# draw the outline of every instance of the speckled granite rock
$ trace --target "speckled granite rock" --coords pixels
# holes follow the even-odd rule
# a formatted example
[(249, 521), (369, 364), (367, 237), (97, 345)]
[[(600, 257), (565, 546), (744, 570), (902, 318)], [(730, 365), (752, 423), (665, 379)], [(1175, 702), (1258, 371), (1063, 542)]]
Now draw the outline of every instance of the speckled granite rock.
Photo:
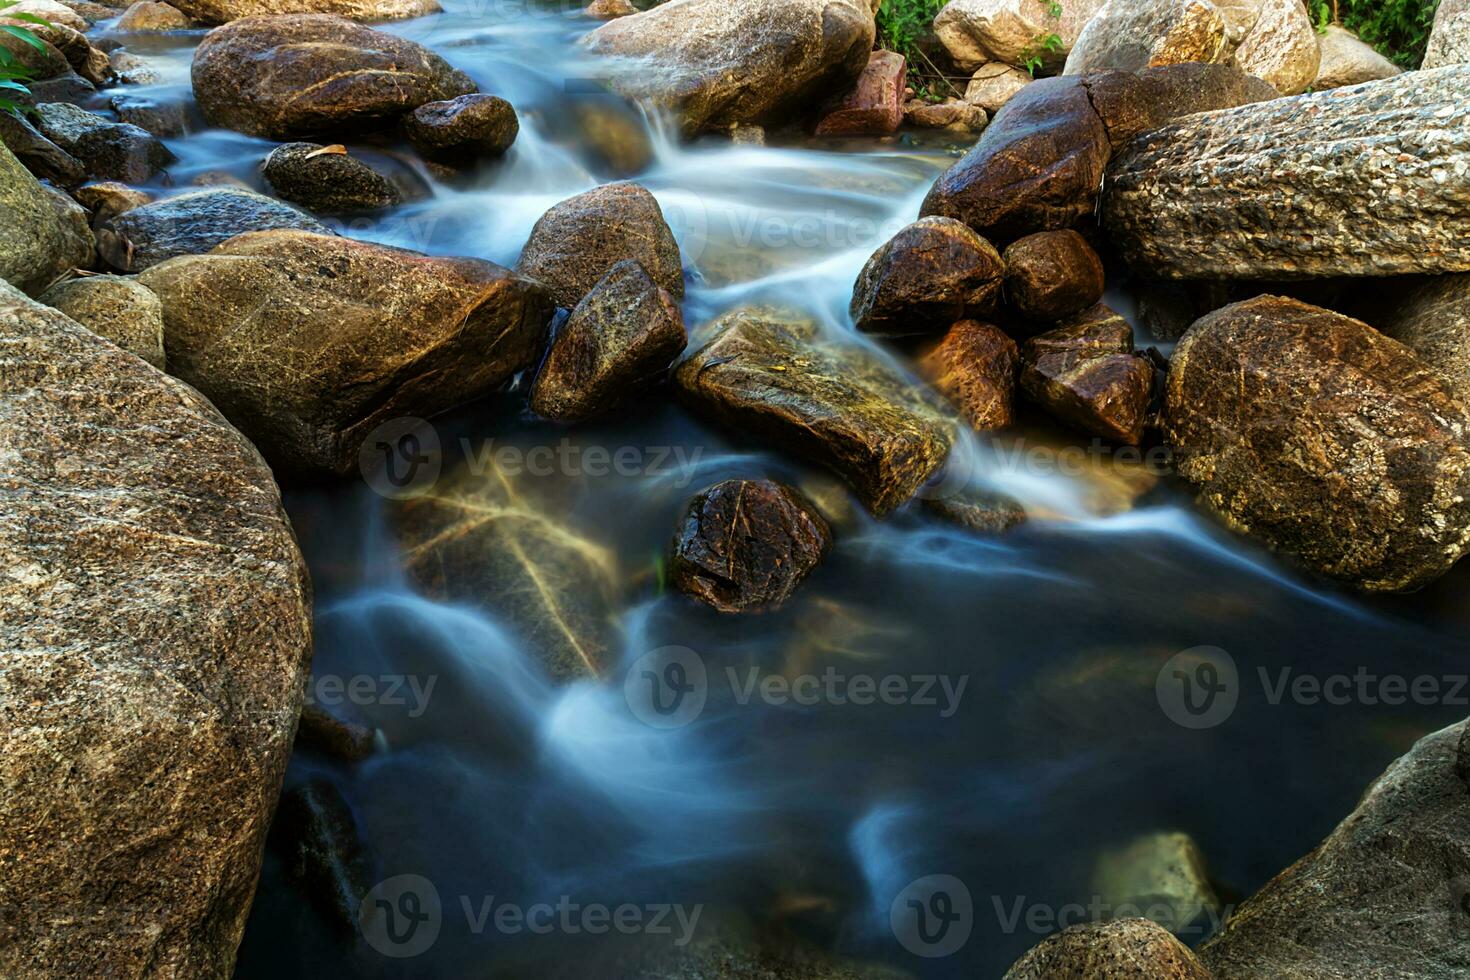
[(122, 272), (137, 272), (178, 256), (202, 254), (244, 232), (289, 229), (328, 234), (327, 227), (303, 210), (264, 195), (234, 187), (217, 187), (136, 206), (101, 221), (97, 228), (98, 251), (106, 262)]
[(1225, 8), (1226, 22), (1235, 21), (1230, 27), (1246, 27), (1243, 36), (1234, 47), (1234, 61), (1246, 72), (1269, 83), (1283, 95), (1296, 95), (1311, 87), (1317, 75), (1320, 58), (1318, 38), (1306, 5), (1299, 0), (1232, 0)]
[(1402, 69), (1358, 38), (1356, 34), (1337, 24), (1329, 24), (1317, 37), (1320, 55), (1318, 73), (1311, 86), (1316, 91), (1359, 84), (1391, 77), (1402, 73)]
[(156, 295), (133, 279), (108, 275), (100, 275), (72, 279), (53, 286), (41, 296), (40, 301), (59, 310), (81, 325), (140, 357), (162, 371), (164, 365), (162, 305)]
[(1463, 233), (1470, 216), (1470, 65), (1405, 75), (1344, 90), (1333, 90), (1193, 116), (1137, 137), (1112, 159), (1103, 201), (1103, 223), (1112, 241), (1138, 273), (1157, 278), (1268, 279), (1342, 275), (1393, 275), (1470, 270), (1470, 237)]
[(393, 181), (347, 151), (340, 144), (328, 146), (312, 143), (297, 142), (280, 145), (268, 155), (261, 165), (262, 174), (279, 197), (320, 213), (341, 213), (382, 208), (401, 203), (405, 196)]
[(1427, 363), (1443, 372), (1455, 387), (1462, 401), (1470, 405), (1470, 274), (1427, 277), (1392, 284), (1378, 314), (1368, 318), (1373, 326), (1412, 349)]
[(1359, 980), (1367, 977), (1424, 980), (1459, 980), (1470, 967), (1470, 945), (1466, 938), (1470, 885), (1470, 782), (1467, 778), (1467, 722), (1462, 722), (1422, 738), (1370, 785), (1357, 807), (1321, 845), (1281, 873), (1235, 911), (1222, 933), (1199, 950), (1216, 980)]
[(38, 292), (44, 289), (61, 273), (63, 264), (70, 264), (72, 231), (47, 191), (6, 148), (0, 146), (0, 277), (25, 291)]
[(647, 99), (677, 111), (687, 134), (745, 123), (779, 123), (819, 107), (824, 98), (844, 92), (867, 66), (875, 35), (873, 12), (865, 0), (674, 0), (641, 13), (618, 18), (594, 30), (585, 41), (594, 53), (626, 60), (613, 77), (614, 86), (626, 97)]
[(24, 116), (11, 113), (0, 113), (0, 142), (36, 177), (48, 180), (61, 187), (73, 187), (86, 180), (86, 170), (81, 162), (39, 132), (31, 121)]
[(849, 309), (857, 330), (882, 337), (942, 332), (959, 319), (985, 317), (999, 304), (1005, 271), (1001, 256), (991, 244), (960, 221), (931, 215), (905, 227), (871, 256), (858, 275)]
[(242, 234), (206, 255), (183, 256), (148, 269), (140, 278), (163, 302), (166, 344), (171, 372), (199, 388), (259, 446), (271, 463), (287, 471), (356, 472), (361, 441), (380, 423), (402, 416), (426, 418), (494, 390), (540, 355), (553, 305), (543, 289), (492, 263), (474, 259), (434, 258), (364, 242), (292, 231)]
[(1451, 65), (1470, 63), (1470, 0), (1440, 0), (1421, 68), (1430, 69)]
[(222, 24), (249, 17), (295, 14), (329, 14), (366, 22), (406, 19), (437, 13), (442, 9), (437, 0), (171, 0), (171, 4), (193, 19), (205, 24)]
[(96, 179), (140, 183), (147, 182), (174, 160), (174, 156), (158, 138), (138, 126), (113, 122), (93, 112), (66, 103), (48, 103), (36, 107), (36, 126), (44, 135), (62, 149), (82, 162), (90, 176)]
[(1179, 474), (1197, 487), (1201, 501), (1235, 530), (1248, 533), (1315, 570), (1371, 590), (1408, 590), (1427, 584), (1449, 569), (1470, 544), (1470, 413), (1446, 379), (1407, 348), (1359, 321), (1290, 299), (1264, 296), (1226, 307), (1201, 319), (1187, 332), (1174, 353), (1166, 387), (1165, 437), (1174, 450)]
[(823, 136), (887, 135), (896, 131), (903, 122), (903, 94), (905, 90), (906, 62), (903, 56), (891, 51), (881, 50), (873, 52), (867, 65), (845, 97), (818, 123), (814, 134)]
[(710, 341), (682, 361), (674, 376), (681, 399), (696, 411), (739, 432), (767, 438), (805, 460), (825, 465), (847, 481), (874, 515), (882, 516), (911, 497), (942, 466), (953, 440), (952, 424), (904, 378), (873, 353), (855, 346), (837, 346), (820, 340), (816, 326), (803, 316), (778, 309), (748, 306), (724, 315), (709, 328)]
[(1123, 919), (1105, 923), (1093, 923), (1070, 927), (1045, 939), (1014, 964), (1005, 975), (1004, 980), (1212, 980), (1210, 973), (1191, 951), (1163, 928), (1145, 919)]
[(0, 973), (8, 977), (159, 976), (229, 978), (247, 916), (306, 684), (311, 642), (310, 589), (305, 568), (270, 472), (252, 446), (197, 392), (0, 282), (0, 565), (0, 644), (7, 657), (0, 679), (0, 897)]
[(1229, 58), (1225, 21), (1220, 9), (1208, 0), (1109, 0), (1081, 31), (1066, 61), (1064, 74), (1073, 75), (1115, 69), (1131, 72), (1154, 66), (1192, 62), (1212, 63)]

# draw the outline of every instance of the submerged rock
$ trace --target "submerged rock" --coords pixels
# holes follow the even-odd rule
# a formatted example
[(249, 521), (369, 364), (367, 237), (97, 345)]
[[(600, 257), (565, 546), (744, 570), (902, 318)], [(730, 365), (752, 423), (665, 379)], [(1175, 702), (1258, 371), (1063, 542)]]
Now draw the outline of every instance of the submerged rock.
[(393, 181), (347, 151), (342, 145), (327, 146), (311, 143), (288, 143), (274, 149), (262, 164), (262, 174), (279, 197), (318, 212), (338, 213), (385, 208), (402, 202), (403, 194)]
[(1281, 873), (1238, 909), (1220, 934), (1199, 950), (1217, 980), (1240, 980), (1267, 976), (1284, 980), (1331, 978), (1404, 977), (1446, 980), (1463, 976), (1466, 965), (1466, 900), (1470, 871), (1470, 784), (1465, 777), (1467, 722), (1462, 722), (1422, 738), (1370, 785), (1356, 809), (1315, 849)]
[(574, 308), (617, 262), (629, 259), (638, 261), (653, 281), (677, 300), (685, 296), (680, 251), (655, 197), (643, 187), (625, 181), (600, 186), (556, 204), (537, 221), (516, 265), (519, 272), (545, 284), (561, 307)]
[(885, 337), (939, 332), (960, 319), (985, 317), (998, 306), (1005, 271), (1001, 257), (992, 245), (961, 222), (944, 217), (925, 217), (901, 230), (870, 257), (858, 276), (849, 309), (857, 330)]
[(241, 233), (287, 229), (330, 235), (326, 226), (302, 210), (263, 195), (232, 187), (220, 187), (186, 194), (134, 207), (101, 222), (98, 227), (98, 250), (104, 260), (114, 268), (126, 272), (139, 272), (177, 256), (201, 255)]
[(316, 912), (340, 933), (351, 936), (357, 929), (359, 901), (372, 885), (367, 858), (350, 807), (334, 785), (320, 776), (284, 792), (270, 834), (273, 848), (280, 853), (286, 880), (302, 892)]
[(90, 176), (98, 179), (140, 183), (148, 181), (175, 159), (159, 139), (140, 127), (124, 123), (115, 123), (87, 110), (64, 103), (48, 103), (36, 107), (36, 123), (41, 132), (58, 146), (82, 162)]
[(1020, 313), (1031, 320), (1054, 321), (1091, 307), (1101, 299), (1105, 284), (1102, 261), (1079, 233), (1069, 230), (1039, 232), (1020, 239), (1009, 246), (1004, 253), (1006, 291), (1009, 302)]
[(72, 279), (54, 286), (39, 297), (42, 303), (57, 309), (86, 328), (137, 355), (160, 370), (164, 369), (163, 326), (162, 307), (157, 295), (133, 279), (108, 275)]
[(501, 156), (512, 146), (519, 132), (519, 122), (510, 102), (496, 96), (476, 93), (460, 96), (451, 100), (432, 102), (420, 106), (404, 118), (405, 133), (417, 149), (430, 159), (452, 164), (460, 164), (480, 158)]
[(874, 15), (866, 0), (682, 0), (608, 22), (589, 35), (586, 42), (594, 53), (625, 60), (612, 79), (620, 94), (676, 111), (686, 135), (744, 123), (778, 124), (811, 111), (827, 97), (847, 90), (867, 65), (875, 36)]
[(1402, 73), (1402, 69), (1359, 39), (1355, 33), (1337, 24), (1328, 24), (1318, 38), (1320, 58), (1317, 75), (1311, 86), (1316, 91), (1348, 86), (1391, 77)]
[[(1138, 136), (1110, 164), (1101, 215), (1110, 239), (1137, 273), (1153, 278), (1206, 279), (1264, 279), (1470, 271), (1470, 239), (1460, 231), (1470, 219), (1470, 109), (1470, 65), (1409, 74), (1360, 86), (1195, 115)], [(1290, 146), (1289, 167), (1281, 155)]]
[(724, 613), (767, 611), (781, 606), (829, 551), (833, 542), (830, 528), (811, 503), (789, 487), (767, 480), (728, 480), (699, 493), (688, 504), (676, 530), (669, 567), (669, 581), (674, 587)]
[(1092, 923), (1070, 927), (1045, 939), (1014, 964), (1005, 975), (1004, 980), (1182, 980), (1216, 980), (1191, 950), (1163, 928), (1145, 919), (1123, 919), (1105, 923)]
[(824, 116), (816, 128), (816, 136), (888, 135), (896, 131), (903, 122), (903, 95), (905, 87), (906, 65), (903, 56), (890, 51), (879, 50), (872, 53), (867, 66), (859, 76), (852, 89), (833, 110)]
[(1014, 398), (1017, 372), (1020, 361), (1018, 346), (1005, 332), (990, 324), (971, 320), (962, 320), (952, 325), (942, 340), (924, 355), (919, 363), (921, 371), (937, 390), (954, 402), (974, 430), (980, 432), (1004, 428), (1014, 422)]
[(412, 41), (368, 28), (340, 17), (321, 14), (292, 14), (272, 17), (248, 17), (211, 31), (196, 49), (192, 67), (193, 90), (200, 109), (208, 122), (255, 136), (282, 140), (330, 133), (370, 131), (395, 122), (421, 105), (475, 92), (475, 83), (432, 51)]
[(1131, 72), (1154, 66), (1196, 62), (1211, 63), (1225, 60), (1231, 55), (1226, 40), (1226, 22), (1219, 8), (1209, 0), (1108, 0), (1082, 30), (1066, 61), (1064, 75), (1075, 75), (1114, 69)]
[(923, 499), (923, 506), (929, 512), (949, 523), (978, 534), (990, 535), (1002, 533), (1018, 526), (1029, 519), (1025, 508), (1014, 499), (1000, 494), (967, 492), (955, 496), (927, 498)]
[(1141, 443), (1153, 387), (1154, 369), (1150, 361), (1133, 353), (1132, 329), (1124, 319), (1100, 303), (1056, 329), (1030, 338), (1023, 347), (1021, 385), (1026, 394), (1057, 418), (1096, 435), (1129, 445)]
[(1218, 923), (1225, 906), (1210, 881), (1203, 854), (1192, 837), (1182, 832), (1158, 832), (1144, 835), (1118, 848), (1099, 855), (1093, 868), (1091, 890), (1105, 908), (1127, 911), (1152, 920), (1174, 934), (1208, 920)]
[(619, 261), (577, 306), (556, 337), (531, 390), (532, 409), (543, 417), (566, 422), (581, 421), (614, 407), (629, 396), (659, 381), (688, 342), (680, 309), (667, 292), (656, 285), (636, 260)]
[(1424, 586), (1450, 568), (1470, 544), (1470, 413), (1443, 375), (1424, 364), (1411, 350), (1356, 320), (1290, 299), (1262, 296), (1206, 315), (1189, 330), (1173, 354), (1166, 389), (1165, 434), (1176, 455), (1179, 474), (1197, 487), (1202, 502), (1234, 530), (1250, 534), (1313, 569), (1370, 590), (1406, 590)]
[(0, 553), (0, 647), (8, 652), (0, 694), (0, 863), (0, 906), (7, 910), (0, 971), (7, 976), (230, 977), (254, 891), (269, 819), (278, 796), (306, 683), (311, 646), (310, 580), (270, 472), (250, 444), (198, 392), (0, 282)]
[(740, 432), (762, 436), (808, 460), (828, 467), (848, 482), (871, 512), (880, 517), (910, 498), (942, 465), (953, 441), (951, 423), (904, 378), (873, 353), (859, 347), (839, 347), (820, 341), (815, 324), (800, 315), (765, 307), (745, 307), (722, 316), (710, 327), (711, 340), (684, 360), (674, 374), (680, 397), (693, 409)]
[(45, 188), (6, 148), (0, 146), (0, 278), (34, 294), (43, 290), (73, 263), (72, 231)]
[(205, 255), (183, 256), (148, 269), (140, 280), (162, 298), (170, 371), (201, 390), (250, 437), (273, 464), (284, 471), (347, 474), (358, 469), (361, 443), (380, 424), (398, 417), (426, 418), (491, 392), (539, 357), (553, 307), (542, 288), (493, 263), (472, 259), (430, 257), (374, 244), (292, 230), (241, 235)]

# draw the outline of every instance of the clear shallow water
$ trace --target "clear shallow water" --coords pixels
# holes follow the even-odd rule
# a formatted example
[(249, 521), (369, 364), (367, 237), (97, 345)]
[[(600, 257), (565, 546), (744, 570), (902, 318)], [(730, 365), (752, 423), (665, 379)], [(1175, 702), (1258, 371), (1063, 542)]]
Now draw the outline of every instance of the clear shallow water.
[[(239, 960), (239, 977), (545, 975), (596, 945), (588, 936), (475, 927), (459, 902), (661, 904), (741, 910), (845, 956), (888, 962), (921, 977), (997, 976), (1074, 903), (1089, 904), (1097, 855), (1150, 831), (1183, 830), (1197, 839), (1227, 900), (1250, 892), (1313, 846), (1350, 808), (1365, 784), (1415, 737), (1470, 713), (1460, 704), (1275, 703), (1261, 674), (1451, 676), (1464, 672), (1463, 571), (1416, 598), (1370, 601), (1300, 576), (1197, 514), (1180, 489), (1164, 479), (1121, 514), (1116, 499), (1137, 469), (1107, 458), (1074, 467), (1055, 455), (1056, 433), (1038, 422), (1016, 440), (959, 446), (962, 476), (1015, 494), (1038, 520), (1002, 538), (968, 537), (911, 509), (880, 524), (866, 518), (828, 477), (691, 418), (660, 396), (625, 416), (568, 430), (529, 418), (514, 393), (435, 422), (445, 447), (636, 451), (638, 473), (605, 475), (586, 460), (519, 481), (522, 496), (606, 550), (620, 584), (620, 666), (606, 683), (551, 687), (509, 630), (476, 609), (426, 601), (402, 581), (385, 502), (363, 486), (292, 489), (287, 500), (317, 585), (316, 677), (411, 677), (420, 688), (341, 709), (382, 732), (380, 752), (350, 769), (299, 753), (287, 785), (324, 777), (348, 800), (370, 857), (372, 881), (413, 873), (432, 881), (445, 906), (437, 942), (419, 956), (397, 960), (336, 931), (284, 880), (279, 855), (270, 852)], [(518, 108), (523, 130), (508, 158), (453, 186), (432, 180), (430, 199), (338, 226), (358, 238), (512, 264), (533, 223), (549, 205), (606, 180), (632, 176), (659, 197), (690, 269), (685, 315), (692, 328), (749, 301), (794, 303), (821, 320), (832, 343), (856, 343), (845, 308), (865, 257), (909, 220), (954, 149), (942, 138), (758, 147), (670, 143), (659, 122), (599, 91), (574, 45), (587, 20), (530, 5), (451, 6), (449, 14), (387, 28), (430, 45)], [(726, 619), (660, 589), (660, 559), (685, 500), (701, 487), (735, 477), (769, 476), (801, 484), (830, 511), (838, 545), (789, 606), (771, 615)], [(938, 873), (961, 879), (973, 899), (972, 935), (952, 956), (921, 959), (894, 938), (888, 906), (909, 881)], [(1237, 669), (1238, 707), (1217, 726), (1193, 731), (1170, 720), (1155, 685), (1173, 655), (1204, 644), (1228, 651)], [(650, 728), (625, 698), (624, 679), (646, 652), (672, 645), (694, 650), (709, 673), (708, 702), (680, 728)], [(840, 678), (935, 677), (934, 704), (772, 703), (740, 696), (746, 679), (822, 677), (830, 667)], [(272, 144), (218, 130), (174, 141), (176, 190), (206, 171), (224, 171), (260, 187), (256, 167)], [(147, 42), (164, 76), (156, 94), (186, 92), (192, 37)], [(1014, 913), (1040, 908), (1039, 927)]]

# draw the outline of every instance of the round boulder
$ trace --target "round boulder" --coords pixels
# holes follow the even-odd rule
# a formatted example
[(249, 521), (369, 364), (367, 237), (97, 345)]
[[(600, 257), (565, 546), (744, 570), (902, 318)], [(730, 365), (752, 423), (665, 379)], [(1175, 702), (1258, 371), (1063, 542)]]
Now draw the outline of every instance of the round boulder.
[(1015, 963), (1002, 980), (1057, 980), (1061, 978), (1085, 978), (1089, 980), (1212, 980), (1209, 972), (1192, 951), (1162, 927), (1145, 919), (1134, 918), (1073, 926), (1046, 938)]
[(1023, 316), (1036, 321), (1051, 321), (1086, 309), (1100, 300), (1104, 289), (1104, 270), (1101, 260), (1080, 234), (1072, 230), (1041, 232), (1027, 236), (1011, 244), (1004, 253), (1006, 290), (1009, 301)]
[(504, 154), (514, 142), (519, 132), (519, 124), (513, 107), (504, 99), (489, 94), (469, 94), (451, 100), (428, 103), (416, 109), (404, 119), (405, 132), (410, 141), (428, 158), (451, 163)]
[(856, 280), (850, 311), (856, 328), (863, 332), (886, 337), (940, 332), (959, 319), (983, 317), (994, 310), (999, 300), (1005, 272), (1001, 256), (991, 244), (959, 220), (930, 215), (906, 227), (870, 257)]
[(392, 181), (349, 153), (342, 145), (324, 146), (311, 143), (289, 143), (275, 148), (262, 164), (262, 173), (278, 197), (317, 212), (338, 213), (381, 208), (400, 203), (404, 197)]
[(74, 279), (55, 285), (40, 297), (41, 302), (58, 310), (88, 329), (140, 357), (160, 370), (164, 369), (163, 319), (161, 302), (155, 293), (133, 279), (108, 274)]

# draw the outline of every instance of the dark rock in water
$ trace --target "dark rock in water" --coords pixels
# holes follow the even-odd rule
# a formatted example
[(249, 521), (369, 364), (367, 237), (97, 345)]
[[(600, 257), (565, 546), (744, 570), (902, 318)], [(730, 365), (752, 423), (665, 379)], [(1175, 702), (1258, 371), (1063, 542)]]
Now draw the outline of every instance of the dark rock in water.
[(27, 83), (31, 101), (35, 104), (70, 104), (79, 106), (91, 103), (97, 94), (97, 89), (92, 83), (74, 72), (68, 72), (44, 80)]
[(1002, 980), (1164, 980), (1216, 980), (1191, 950), (1162, 927), (1145, 919), (1121, 919), (1113, 921), (1072, 926), (1045, 939), (1012, 965)]
[(319, 705), (309, 704), (303, 708), (297, 730), (296, 745), (346, 763), (357, 763), (367, 758), (374, 752), (376, 735), (372, 728), (338, 718)]
[[(1379, 276), (1470, 271), (1470, 237), (1462, 232), (1470, 218), (1470, 126), (1464, 125), (1463, 109), (1470, 103), (1470, 64), (1334, 90), (1195, 115), (1139, 135), (1109, 165), (1101, 217), (1109, 238), (1138, 275), (1158, 279), (1288, 279), (1334, 276)], [(1279, 157), (1283, 146), (1296, 147), (1289, 164)]]
[(406, 574), (427, 594), (441, 600), (472, 603), (486, 608), (513, 633), (556, 682), (603, 676), (615, 660), (616, 626), (612, 607), (617, 576), (615, 554), (569, 527), (565, 513), (541, 511), (514, 478), (488, 461), (486, 470), (476, 475), (468, 466), (437, 484), (431, 492), (401, 503), (394, 517)]
[(276, 231), (239, 235), (205, 255), (187, 255), (147, 269), (139, 279), (162, 299), (170, 371), (202, 391), (247, 434), (280, 471), (346, 474), (359, 470), (362, 441), (382, 423), (404, 416), (426, 418), (492, 392), (539, 357), (553, 305), (543, 289), (497, 265), (480, 260), (430, 257), (374, 244), (296, 231)]
[(94, 226), (126, 211), (152, 202), (154, 198), (151, 194), (119, 182), (100, 182), (83, 185), (73, 192), (74, 198), (92, 214)]
[(994, 311), (999, 301), (1005, 270), (996, 248), (965, 225), (951, 218), (925, 217), (903, 229), (873, 254), (860, 272), (849, 308), (857, 330), (881, 336), (934, 333), (947, 328), (957, 320), (982, 317)]
[(1470, 405), (1470, 273), (1412, 279), (1382, 286), (1387, 295), (1381, 303), (1378, 315), (1368, 317), (1373, 326), (1407, 346), (1429, 364), (1443, 372), (1452, 382), (1462, 400)]
[(137, 272), (177, 256), (201, 255), (233, 237), (248, 232), (287, 229), (329, 234), (329, 229), (304, 211), (263, 195), (235, 188), (217, 188), (185, 194), (129, 209), (101, 223), (98, 229), (98, 249), (104, 261), (122, 272)]
[(640, 185), (625, 182), (602, 185), (554, 205), (537, 221), (516, 265), (518, 271), (547, 285), (560, 306), (573, 309), (607, 273), (613, 265), (626, 259), (638, 260), (653, 281), (677, 300), (685, 296), (680, 251), (654, 196)]
[(656, 285), (636, 260), (618, 262), (577, 306), (556, 337), (531, 390), (531, 407), (540, 416), (564, 422), (582, 421), (616, 406), (629, 396), (660, 380), (688, 342), (680, 309), (667, 292)]
[(1153, 386), (1154, 370), (1150, 361), (1133, 353), (1132, 329), (1124, 319), (1100, 303), (1059, 328), (1030, 338), (1023, 347), (1021, 385), (1028, 396), (1056, 417), (1098, 436), (1131, 445), (1141, 443)]
[(502, 156), (511, 146), (519, 133), (519, 123), (512, 105), (501, 97), (485, 94), (468, 94), (451, 100), (433, 102), (420, 106), (404, 118), (404, 130), (411, 142), (428, 158), (452, 164), (463, 163), (477, 158)]
[(46, 137), (82, 162), (90, 176), (99, 179), (139, 183), (146, 182), (174, 160), (173, 154), (152, 134), (136, 126), (111, 122), (92, 112), (64, 103), (48, 103), (36, 107), (36, 125)]
[(811, 503), (790, 488), (771, 481), (729, 480), (699, 493), (689, 503), (681, 519), (673, 541), (669, 572), (672, 586), (724, 613), (757, 612), (780, 607), (830, 550), (832, 539), (830, 528)]
[(1467, 960), (1466, 919), (1470, 893), (1470, 792), (1458, 767), (1468, 725), (1464, 721), (1423, 738), (1370, 785), (1354, 811), (1315, 849), (1273, 879), (1234, 913), (1218, 936), (1201, 947), (1199, 955), (1217, 980), (1398, 977), (1449, 980), (1465, 976)]
[(1107, 131), (1090, 101), (1086, 86), (1076, 77), (1045, 78), (1026, 86), (999, 111), (976, 146), (938, 179), (920, 208), (923, 215), (940, 215), (960, 220), (994, 243), (1006, 244), (1032, 232), (1067, 228), (1092, 215), (1110, 150)]
[(0, 906), (6, 909), (0, 971), (11, 977), (229, 977), (256, 885), (267, 826), (279, 794), (312, 654), (309, 578), (271, 474), (251, 445), (196, 391), (0, 282), (0, 399), (18, 420), (6, 425), (4, 470), (0, 479), (0, 631), (6, 661), (0, 695), (0, 811), (5, 869), (0, 879)]
[(1137, 304), (1138, 319), (1142, 328), (1155, 339), (1164, 342), (1177, 341), (1197, 319), (1226, 305), (1240, 296), (1232, 284), (1220, 282), (1194, 282), (1188, 283), (1142, 280), (1131, 284)]
[(593, 153), (605, 171), (618, 178), (630, 177), (648, 168), (655, 157), (648, 130), (642, 118), (620, 103), (588, 102), (573, 106), (570, 114), (577, 143)]
[(285, 791), (271, 829), (271, 846), (281, 854), (285, 878), (304, 893), (314, 909), (341, 934), (350, 935), (357, 931), (359, 902), (372, 886), (371, 872), (351, 809), (334, 785), (325, 779), (316, 778)]
[(1214, 63), (1190, 62), (1149, 67), (1136, 73), (1107, 71), (1084, 78), (1091, 102), (1107, 130), (1114, 152), (1140, 133), (1160, 127), (1179, 117), (1277, 99), (1281, 95), (1268, 83), (1247, 73), (1234, 63)]
[(979, 534), (998, 534), (1012, 529), (1027, 521), (1027, 514), (1023, 506), (1017, 501), (1004, 495), (967, 492), (953, 496), (925, 498), (922, 504), (926, 510), (947, 522)]
[(1190, 329), (1173, 354), (1166, 388), (1164, 429), (1182, 476), (1197, 487), (1201, 501), (1233, 529), (1250, 534), (1313, 569), (1370, 590), (1408, 590), (1426, 585), (1449, 569), (1470, 544), (1470, 413), (1450, 382), (1404, 346), (1354, 319), (1293, 300), (1263, 295), (1205, 316)]
[(1025, 317), (1038, 321), (1053, 321), (1083, 311), (1100, 301), (1105, 286), (1103, 263), (1081, 234), (1069, 229), (1028, 235), (1009, 246), (1004, 253), (1006, 290), (1009, 303)]
[(475, 83), (432, 51), (412, 41), (367, 28), (340, 17), (321, 14), (290, 14), (237, 20), (210, 32), (195, 51), (191, 73), (196, 101), (208, 122), (252, 135), (281, 140), (331, 133), (367, 131), (391, 124), (423, 104), (475, 92)]
[(62, 187), (72, 187), (86, 180), (86, 171), (82, 162), (47, 138), (24, 115), (8, 112), (0, 113), (0, 142), (37, 177), (51, 181)]
[(162, 306), (156, 294), (132, 279), (107, 275), (97, 275), (68, 280), (52, 287), (40, 297), (40, 301), (59, 310), (75, 321), (160, 369), (165, 369)]
[(954, 324), (942, 340), (923, 356), (920, 362), (921, 371), (933, 385), (956, 405), (975, 431), (982, 432), (1008, 427), (1013, 421), (1016, 375), (1020, 360), (1018, 346), (1005, 332), (990, 324), (964, 319)]
[(914, 385), (872, 352), (855, 346), (834, 346), (821, 340), (815, 324), (804, 316), (773, 308), (746, 307), (724, 315), (710, 327), (711, 341), (681, 362), (674, 376), (681, 399), (694, 410), (740, 432), (767, 438), (803, 459), (825, 465), (849, 483), (871, 512), (880, 517), (909, 499), (942, 466), (952, 444), (953, 425)]
[(283, 199), (320, 213), (341, 213), (387, 207), (402, 202), (402, 195), (392, 181), (349, 153), (341, 145), (327, 146), (311, 143), (289, 143), (275, 148), (262, 164), (262, 173), (274, 192)]
[(187, 106), (181, 101), (166, 101), (145, 96), (122, 95), (112, 97), (109, 104), (122, 123), (133, 125), (159, 138), (174, 138), (184, 136), (188, 130)]
[(859, 76), (852, 89), (835, 108), (822, 118), (815, 130), (817, 136), (887, 135), (896, 131), (904, 121), (903, 96), (905, 88), (906, 64), (903, 56), (891, 51), (879, 50), (871, 53), (867, 66)]

